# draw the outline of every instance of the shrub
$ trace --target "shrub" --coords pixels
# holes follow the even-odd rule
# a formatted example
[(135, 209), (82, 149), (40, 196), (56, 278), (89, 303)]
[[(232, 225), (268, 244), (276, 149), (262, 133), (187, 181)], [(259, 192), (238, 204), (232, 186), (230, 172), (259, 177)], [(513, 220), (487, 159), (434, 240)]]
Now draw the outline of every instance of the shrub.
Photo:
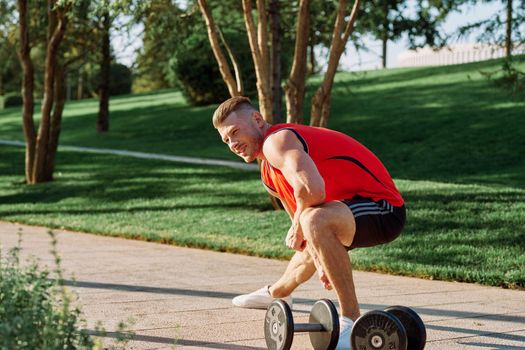
[[(221, 102), (230, 97), (227, 87), (222, 78), (212, 51), (205, 29), (195, 28), (194, 32), (182, 41), (170, 61), (170, 69), (169, 80), (174, 85), (180, 86), (183, 93), (190, 103), (194, 105), (203, 105)], [(240, 65), (244, 88), (244, 94), (251, 97), (256, 96), (255, 73), (249, 47), (245, 33), (225, 30), (224, 35), (226, 41), (231, 48)]]
[(10, 107), (13, 107), (22, 106), (23, 102), (22, 96), (20, 94), (16, 93), (9, 93), (0, 98), (0, 106), (2, 109)]
[(81, 312), (79, 308), (73, 308), (70, 304), (70, 297), (60, 284), (61, 276), (58, 257), (55, 253), (58, 278), (51, 279), (48, 271), (40, 269), (35, 261), (28, 261), (28, 264), (21, 264), (19, 258), (20, 243), (17, 248), (11, 250), (5, 258), (0, 250), (0, 349), (31, 349), (92, 349), (95, 344), (87, 333), (78, 329), (80, 321)]
[[(131, 92), (132, 82), (132, 73), (130, 69), (126, 66), (122, 64), (118, 63), (111, 63), (110, 68), (109, 88), (111, 97), (112, 96), (125, 94), (129, 94)], [(90, 74), (90, 87), (98, 94), (99, 90), (100, 80), (100, 67), (96, 67)]]
[(127, 94), (131, 93), (132, 79), (132, 73), (130, 69), (125, 65), (118, 63), (113, 63), (110, 67), (110, 95), (116, 95)]

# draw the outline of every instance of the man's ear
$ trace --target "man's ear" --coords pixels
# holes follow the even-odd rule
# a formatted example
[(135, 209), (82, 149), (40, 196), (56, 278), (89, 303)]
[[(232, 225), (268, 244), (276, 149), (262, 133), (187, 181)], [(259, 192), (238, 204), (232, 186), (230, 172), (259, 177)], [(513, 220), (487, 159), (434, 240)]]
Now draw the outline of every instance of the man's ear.
[(263, 117), (261, 113), (257, 111), (254, 111), (252, 115), (252, 117), (256, 123), (257, 125), (257, 126), (261, 127), (263, 126), (265, 122)]

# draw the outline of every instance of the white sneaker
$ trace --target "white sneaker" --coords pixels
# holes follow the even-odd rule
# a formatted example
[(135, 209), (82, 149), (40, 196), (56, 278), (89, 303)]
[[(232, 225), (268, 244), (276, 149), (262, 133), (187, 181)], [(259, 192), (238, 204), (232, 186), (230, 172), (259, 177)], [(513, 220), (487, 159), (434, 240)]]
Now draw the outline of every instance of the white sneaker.
[[(232, 302), (235, 306), (243, 308), (267, 309), (272, 302), (272, 301), (277, 299), (272, 297), (269, 291), (269, 285), (266, 286), (249, 294), (240, 295), (232, 299)], [(292, 309), (293, 300), (291, 296), (286, 297), (282, 298)]]
[(351, 350), (350, 337), (353, 324), (353, 323), (346, 322), (340, 319), (340, 333), (338, 343), (335, 350)]

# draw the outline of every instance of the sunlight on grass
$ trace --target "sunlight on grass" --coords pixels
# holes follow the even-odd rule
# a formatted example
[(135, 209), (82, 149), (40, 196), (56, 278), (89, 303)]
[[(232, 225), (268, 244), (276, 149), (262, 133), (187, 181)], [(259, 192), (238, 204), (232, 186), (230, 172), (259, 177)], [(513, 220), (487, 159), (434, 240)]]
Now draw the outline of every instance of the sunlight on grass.
[[(0, 147), (0, 217), (4, 220), (116, 236), (267, 257), (288, 258), (293, 254), (283, 243), (290, 221), (285, 213), (272, 210), (257, 173), (216, 167), (190, 166), (167, 162), (68, 152), (60, 152), (58, 159), (58, 170), (62, 175), (53, 183), (30, 186), (21, 185), (22, 164), (14, 160), (23, 158), (23, 148)], [(404, 233), (391, 244), (352, 251), (351, 256), (357, 269), (387, 272), (406, 275), (475, 282), (510, 287), (525, 287), (525, 248), (523, 244), (523, 223), (525, 219), (525, 190), (509, 187), (395, 179), (405, 199), (408, 210), (408, 222)]]
[[(351, 253), (355, 266), (361, 269), (432, 278), (474, 282), (509, 287), (525, 287), (525, 173), (524, 102), (493, 86), (481, 73), (499, 68), (500, 60), (454, 66), (411, 68), (337, 74), (334, 86), (330, 127), (347, 133), (366, 145), (385, 163), (405, 198), (408, 210), (407, 227), (402, 236), (391, 244), (367, 249), (357, 249)], [(283, 242), (290, 221), (285, 213), (272, 211), (258, 174), (217, 167), (191, 166), (162, 161), (141, 160), (125, 157), (60, 151), (57, 158), (55, 182), (32, 186), (23, 185), (24, 148), (0, 146), (0, 218), (4, 220), (209, 249), (287, 259), (292, 253)], [(98, 134), (95, 127), (98, 104), (96, 100), (70, 102), (66, 105), (60, 144), (234, 160), (238, 160), (222, 143), (211, 123), (211, 116), (216, 106), (189, 107), (178, 91), (162, 91), (157, 93), (122, 96), (111, 99), (110, 133)], [(20, 108), (0, 109), (0, 139), (23, 140)], [(311, 97), (320, 80), (318, 75), (309, 80), (307, 95)], [(525, 57), (515, 59), (525, 66)], [(308, 104), (304, 115), (310, 114)]]

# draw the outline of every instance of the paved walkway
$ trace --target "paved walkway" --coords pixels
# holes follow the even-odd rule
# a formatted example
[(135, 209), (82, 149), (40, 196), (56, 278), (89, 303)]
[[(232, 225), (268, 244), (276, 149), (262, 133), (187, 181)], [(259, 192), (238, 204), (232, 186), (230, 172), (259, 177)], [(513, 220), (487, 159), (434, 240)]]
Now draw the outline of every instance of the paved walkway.
[[(286, 262), (99, 236), (69, 232), (57, 231), (58, 248), (63, 260), (67, 284), (77, 292), (90, 330), (94, 330), (97, 321), (102, 321), (109, 340), (116, 337), (117, 323), (133, 317), (134, 323), (130, 328), (135, 334), (134, 340), (128, 344), (130, 349), (172, 349), (174, 343), (178, 349), (265, 349), (263, 326), (265, 310), (246, 310), (233, 307), (230, 299), (238, 294), (254, 290), (276, 279), (286, 266)], [(362, 311), (384, 308), (389, 305), (400, 304), (412, 307), (421, 315), (427, 326), (428, 340), (426, 349), (525, 349), (525, 292), (468, 284), (433, 281), (363, 272), (355, 272), (355, 278)], [(14, 246), (17, 240), (17, 231), (22, 229), (24, 255), (30, 254), (39, 257), (44, 265), (54, 266), (49, 252), (50, 242), (45, 228), (33, 227), (0, 222), (0, 242), (4, 249)], [(324, 297), (335, 299), (334, 294), (323, 290), (319, 282), (314, 279), (297, 289), (293, 310), (296, 321), (306, 323), (310, 307), (316, 299)], [(295, 338), (293, 349), (310, 349), (307, 335), (300, 335)]]

